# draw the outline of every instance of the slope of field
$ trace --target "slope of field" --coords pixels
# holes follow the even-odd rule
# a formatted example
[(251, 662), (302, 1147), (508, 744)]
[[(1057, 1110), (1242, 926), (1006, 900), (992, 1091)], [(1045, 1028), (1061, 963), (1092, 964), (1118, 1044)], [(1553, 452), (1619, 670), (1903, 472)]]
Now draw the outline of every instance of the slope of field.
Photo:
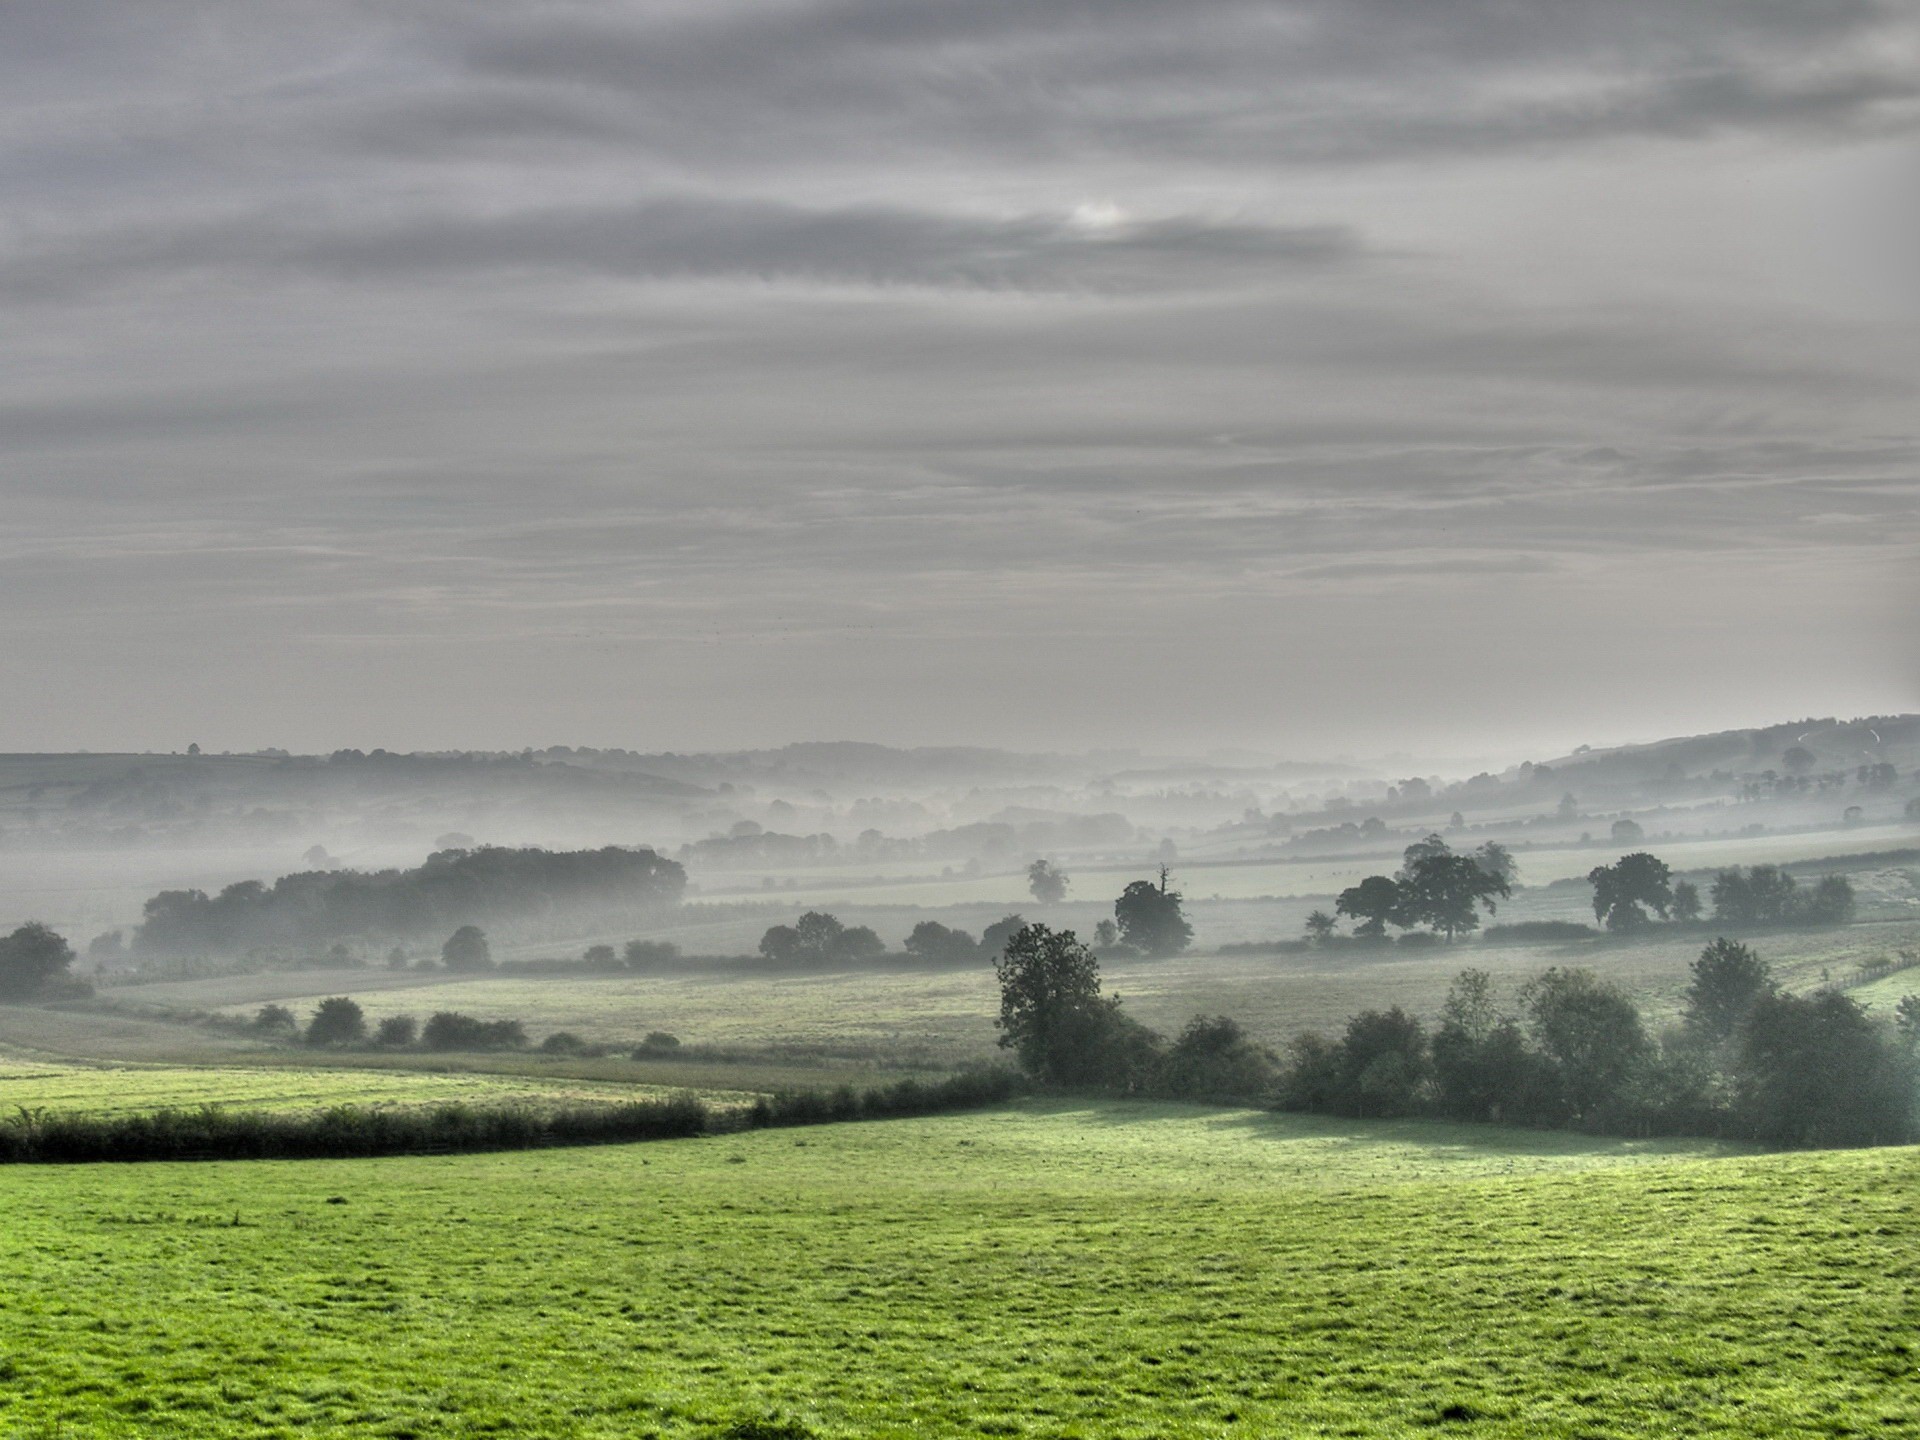
[(587, 1150), (386, 1161), (16, 1169), (2, 1174), (0, 1431), (25, 1435), (719, 1437), (1428, 1435), (1526, 1436), (1916, 1434), (1920, 1395), (1911, 1382), (1920, 1293), (1920, 1157), (1910, 1150), (1776, 1156), (1428, 1125), (1372, 1126), (1161, 1106), (1033, 1104), (998, 1113)]
[[(404, 1069), (178, 1066), (119, 1068), (43, 1064), (0, 1055), (0, 1115), (19, 1110), (110, 1115), (217, 1106), (232, 1110), (296, 1113), (348, 1105), (379, 1110), (451, 1103), (533, 1106), (574, 1105), (665, 1098), (671, 1091), (660, 1087), (480, 1074), (438, 1073)], [(706, 1098), (715, 1103), (747, 1103), (750, 1096), (718, 1091)]]
[[(887, 1058), (938, 1067), (993, 1054), (998, 996), (992, 969), (984, 962), (974, 968), (816, 973), (461, 978), (413, 971), (397, 979), (382, 972), (296, 972), (130, 987), (112, 993), (123, 1002), (222, 1010), (244, 1016), (270, 999), (304, 1015), (321, 995), (352, 994), (373, 1018), (448, 1010), (522, 1021), (535, 1039), (553, 1030), (571, 1030), (594, 1040), (632, 1045), (652, 1029), (667, 1030), (689, 1043), (726, 1046), (786, 1046), (850, 1058)], [(1338, 1028), (1356, 1011), (1395, 1004), (1430, 1018), (1461, 968), (1486, 968), (1510, 1000), (1524, 979), (1551, 965), (1588, 966), (1634, 993), (1656, 1024), (1676, 1015), (1691, 963), (1715, 932), (1704, 928), (1653, 928), (1640, 937), (1559, 944), (1350, 947), (1266, 956), (1189, 955), (1161, 961), (1117, 960), (1102, 964), (1105, 983), (1144, 1023), (1172, 1032), (1196, 1013), (1232, 1015), (1260, 1039), (1278, 1046), (1305, 1027)], [(1920, 947), (1920, 921), (1863, 923), (1838, 929), (1776, 932), (1747, 937), (1782, 982), (1800, 991), (1846, 977), (1861, 963)], [(1920, 972), (1904, 972), (1904, 990), (1920, 990)]]

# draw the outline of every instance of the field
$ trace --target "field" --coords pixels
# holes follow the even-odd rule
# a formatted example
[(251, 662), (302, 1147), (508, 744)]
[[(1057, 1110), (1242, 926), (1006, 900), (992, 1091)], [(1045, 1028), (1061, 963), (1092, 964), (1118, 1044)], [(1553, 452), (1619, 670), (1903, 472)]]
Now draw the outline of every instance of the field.
[(25, 1437), (378, 1435), (597, 1437), (1479, 1435), (1483, 1436), (1920, 1434), (1920, 1393), (1910, 1384), (1920, 1305), (1920, 1157), (1910, 1150), (1774, 1156), (1419, 1124), (1361, 1125), (1157, 1105), (1033, 1103), (1003, 1112), (588, 1150), (405, 1160), (19, 1169), (2, 1173), (0, 1432)]
[[(455, 1103), (542, 1107), (665, 1098), (667, 1088), (559, 1079), (395, 1069), (204, 1066), (111, 1067), (47, 1064), (0, 1054), (0, 1116), (21, 1110), (112, 1115), (215, 1106), (228, 1110), (298, 1113), (346, 1105), (384, 1109)], [(715, 1092), (702, 1096), (714, 1104), (745, 1103), (749, 1097), (731, 1092)]]
[[(870, 971), (789, 975), (634, 975), (455, 979), (435, 973), (297, 972), (137, 986), (109, 992), (121, 1002), (249, 1014), (263, 1002), (285, 1003), (302, 1015), (321, 995), (352, 994), (372, 1018), (455, 1009), (487, 1018), (519, 1018), (535, 1039), (553, 1030), (571, 1030), (595, 1040), (632, 1045), (650, 1030), (665, 1029), (690, 1044), (730, 1047), (779, 1047), (792, 1056), (944, 1067), (994, 1054), (997, 993), (991, 968), (984, 963), (972, 969)], [(1656, 1024), (1676, 1014), (1691, 963), (1713, 931), (1650, 931), (1644, 938), (1566, 944), (1353, 948), (1258, 956), (1189, 955), (1162, 961), (1110, 961), (1102, 966), (1106, 987), (1147, 1024), (1172, 1032), (1195, 1013), (1231, 1014), (1259, 1038), (1278, 1046), (1303, 1027), (1337, 1028), (1358, 1009), (1398, 1004), (1417, 1014), (1433, 1016), (1456, 972), (1470, 965), (1491, 971), (1509, 998), (1525, 978), (1551, 965), (1587, 965), (1633, 991)], [(1920, 920), (1757, 935), (1750, 942), (1790, 987), (1803, 990), (1847, 975), (1861, 962), (1920, 947)], [(1920, 987), (1920, 973), (1908, 970), (1861, 994), (1887, 1004)]]

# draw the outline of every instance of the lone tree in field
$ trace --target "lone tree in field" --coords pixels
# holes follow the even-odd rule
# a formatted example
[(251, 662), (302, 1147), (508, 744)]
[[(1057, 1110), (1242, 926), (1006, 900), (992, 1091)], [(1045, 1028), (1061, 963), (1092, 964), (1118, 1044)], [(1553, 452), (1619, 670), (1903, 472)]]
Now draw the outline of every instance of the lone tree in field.
[(1036, 859), (1029, 866), (1026, 872), (1030, 891), (1037, 902), (1045, 904), (1056, 903), (1064, 899), (1068, 888), (1068, 877), (1047, 859)]
[(1675, 900), (1669, 866), (1650, 853), (1637, 852), (1623, 856), (1614, 865), (1594, 867), (1587, 877), (1594, 888), (1593, 907), (1595, 915), (1610, 931), (1628, 931), (1645, 925), (1650, 921), (1646, 910), (1652, 910), (1663, 919), (1667, 918)]
[(1120, 937), (1125, 943), (1149, 955), (1164, 956), (1180, 953), (1191, 943), (1192, 928), (1183, 915), (1182, 894), (1169, 888), (1169, 871), (1162, 865), (1157, 885), (1149, 881), (1136, 881), (1129, 884), (1114, 904), (1114, 913)]
[(1323, 910), (1315, 909), (1305, 918), (1304, 927), (1310, 939), (1316, 943), (1324, 943), (1332, 936), (1336, 928), (1337, 923), (1334, 917)]
[(363, 1039), (366, 1033), (364, 1012), (359, 1004), (347, 997), (331, 997), (323, 1000), (313, 1013), (305, 1034), (305, 1042), (311, 1046), (336, 1046), (353, 1044)]
[(475, 925), (467, 924), (456, 929), (442, 947), (442, 961), (448, 970), (470, 972), (490, 969), (493, 963), (489, 944), (483, 931)]
[(34, 998), (67, 977), (75, 955), (64, 938), (42, 923), (30, 921), (0, 940), (0, 1000), (21, 1000)]
[(1489, 914), (1497, 913), (1497, 900), (1511, 896), (1511, 886), (1506, 879), (1483, 868), (1472, 855), (1428, 854), (1417, 860), (1399, 886), (1401, 914), (1408, 920), (1429, 925), (1436, 931), (1444, 931), (1450, 943), (1459, 932), (1478, 929), (1478, 907), (1484, 907)]
[(1036, 1079), (1048, 1084), (1092, 1084), (1130, 1086), (1152, 1066), (1159, 1039), (1121, 1013), (1117, 998), (1101, 997), (1098, 961), (1072, 931), (1055, 932), (1043, 924), (1025, 926), (1008, 940), (995, 965), (1001, 996), (999, 1045), (1014, 1050), (1022, 1068)]
[(1336, 899), (1335, 913), (1356, 920), (1355, 935), (1373, 937), (1383, 936), (1388, 923), (1401, 923), (1402, 888), (1391, 878), (1384, 876), (1369, 876), (1356, 885), (1341, 892)]

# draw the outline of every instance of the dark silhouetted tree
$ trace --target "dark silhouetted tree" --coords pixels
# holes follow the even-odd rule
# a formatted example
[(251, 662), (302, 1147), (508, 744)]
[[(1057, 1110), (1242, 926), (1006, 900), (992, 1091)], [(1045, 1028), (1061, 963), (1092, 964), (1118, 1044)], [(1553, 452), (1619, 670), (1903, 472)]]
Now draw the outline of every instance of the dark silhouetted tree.
[(1364, 936), (1384, 935), (1386, 923), (1400, 923), (1402, 892), (1396, 881), (1384, 876), (1371, 876), (1338, 894), (1335, 905), (1336, 913), (1356, 921), (1355, 933)]
[(305, 1034), (305, 1042), (312, 1047), (353, 1045), (364, 1039), (366, 1032), (364, 1012), (359, 1004), (347, 997), (331, 997), (321, 1001), (309, 1021)]
[(1414, 923), (1429, 925), (1452, 941), (1459, 932), (1475, 930), (1479, 925), (1478, 908), (1495, 914), (1498, 900), (1511, 895), (1510, 883), (1497, 874), (1488, 872), (1470, 855), (1428, 854), (1417, 860), (1399, 886), (1401, 915)]
[(1184, 917), (1181, 893), (1170, 888), (1168, 870), (1162, 866), (1157, 884), (1147, 881), (1135, 881), (1126, 886), (1114, 906), (1114, 916), (1122, 941), (1150, 956), (1175, 955), (1187, 948), (1192, 936), (1192, 927)]
[(29, 921), (0, 940), (0, 1000), (28, 1000), (42, 997), (66, 980), (75, 957), (70, 945), (64, 938), (43, 923)]
[(1315, 909), (1305, 918), (1304, 927), (1311, 940), (1316, 943), (1324, 943), (1334, 934), (1337, 924), (1335, 917), (1322, 910)]
[(383, 1018), (378, 1024), (375, 1031), (375, 1043), (384, 1048), (402, 1048), (412, 1045), (418, 1037), (418, 1021), (411, 1015), (399, 1015)]
[(1007, 943), (1013, 936), (1026, 927), (1023, 917), (1018, 914), (1011, 914), (987, 926), (982, 932), (980, 947), (988, 956), (997, 957), (1002, 954)]
[(1745, 945), (1721, 937), (1706, 946), (1691, 966), (1691, 982), (1685, 998), (1684, 1022), (1690, 1034), (1712, 1045), (1727, 1040), (1761, 997), (1775, 990), (1769, 966)]
[(1690, 923), (1699, 919), (1703, 908), (1699, 889), (1693, 882), (1681, 880), (1673, 882), (1670, 909), (1671, 917), (1677, 922)]
[(1649, 923), (1648, 909), (1665, 919), (1670, 911), (1674, 900), (1670, 867), (1648, 852), (1636, 852), (1621, 857), (1614, 865), (1594, 867), (1586, 878), (1594, 886), (1593, 907), (1595, 915), (1611, 931), (1628, 931)]
[(933, 963), (960, 963), (976, 959), (979, 953), (979, 944), (967, 931), (950, 928), (935, 921), (922, 921), (916, 925), (904, 942), (905, 951), (919, 959)]
[(490, 969), (493, 964), (490, 946), (484, 933), (479, 927), (469, 924), (457, 928), (442, 946), (442, 962), (449, 971), (472, 972)]
[(1102, 998), (1098, 961), (1071, 931), (1055, 932), (1043, 924), (1025, 925), (1008, 940), (995, 968), (1000, 988), (999, 1045), (1013, 1050), (1025, 1072), (1046, 1083), (1085, 1083), (1104, 1069), (1098, 1050), (1108, 1040), (1116, 1006)]

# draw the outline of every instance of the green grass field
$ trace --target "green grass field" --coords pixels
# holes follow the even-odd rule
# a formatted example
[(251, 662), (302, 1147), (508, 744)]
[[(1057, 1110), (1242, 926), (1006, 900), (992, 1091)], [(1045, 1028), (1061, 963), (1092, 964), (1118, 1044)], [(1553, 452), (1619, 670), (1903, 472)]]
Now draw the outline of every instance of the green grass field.
[(1032, 1103), (993, 1113), (582, 1150), (376, 1161), (19, 1168), (0, 1173), (0, 1434), (23, 1437), (272, 1436), (720, 1437), (1467, 1435), (1512, 1437), (1913, 1435), (1920, 1432), (1920, 1389), (1912, 1384), (1920, 1316), (1920, 1155), (1912, 1150), (1747, 1156), (1700, 1143), (1644, 1144), (1420, 1124), (1368, 1125), (1166, 1105)]
[[(406, 1108), (449, 1103), (537, 1106), (588, 1104), (666, 1098), (670, 1088), (552, 1078), (380, 1068), (268, 1066), (160, 1066), (135, 1068), (47, 1064), (0, 1054), (0, 1116), (25, 1110), (49, 1113), (124, 1114), (215, 1106), (228, 1110), (297, 1113), (348, 1105), (377, 1109)], [(702, 1095), (713, 1104), (748, 1103), (750, 1095), (715, 1090)]]

